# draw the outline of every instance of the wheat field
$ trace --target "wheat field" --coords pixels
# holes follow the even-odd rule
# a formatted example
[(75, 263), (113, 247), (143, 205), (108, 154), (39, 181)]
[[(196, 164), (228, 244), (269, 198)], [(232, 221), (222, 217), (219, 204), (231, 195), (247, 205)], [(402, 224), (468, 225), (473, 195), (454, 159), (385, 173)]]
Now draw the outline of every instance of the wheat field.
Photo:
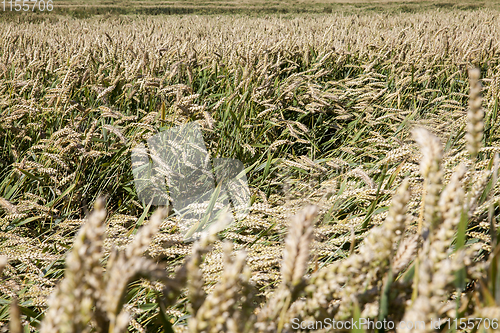
[[(452, 9), (397, 14), (337, 12), (283, 17), (212, 15), (163, 16), (107, 15), (80, 19), (62, 16), (0, 21), (0, 204), (0, 332), (329, 332), (333, 329), (312, 325), (327, 319), (343, 322), (361, 320), (426, 323), (414, 329), (389, 328), (384, 331), (487, 332), (497, 330), (500, 316), (500, 247), (498, 241), (500, 138), (498, 113), (500, 92), (500, 25), (496, 9), (464, 10)], [(196, 242), (183, 242), (178, 217), (164, 209), (144, 205), (137, 197), (130, 161), (131, 149), (156, 134), (190, 122), (198, 123), (212, 158), (236, 158), (245, 165), (251, 196), (250, 215), (220, 232), (213, 228)], [(352, 331), (376, 331), (366, 326)], [(430, 325), (439, 317), (442, 325)]]

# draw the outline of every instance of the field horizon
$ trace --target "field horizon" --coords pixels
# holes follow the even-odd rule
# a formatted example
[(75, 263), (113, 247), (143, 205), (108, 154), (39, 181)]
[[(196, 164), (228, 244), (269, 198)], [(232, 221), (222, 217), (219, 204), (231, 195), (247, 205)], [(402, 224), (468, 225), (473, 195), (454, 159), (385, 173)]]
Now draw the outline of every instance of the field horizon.
[[(444, 0), (433, 1), (429, 0), (330, 0), (314, 0), (310, 1), (298, 0), (273, 1), (253, 0), (243, 1), (239, 0), (223, 1), (187, 1), (183, 0), (171, 1), (149, 0), (117, 0), (105, 1), (85, 0), (80, 2), (72, 0), (54, 1), (54, 8), (51, 14), (83, 18), (98, 15), (194, 15), (271, 15), (275, 14), (282, 15), (338, 13), (352, 14), (375, 13), (414, 13), (439, 10), (457, 10), (500, 9), (500, 1), (496, 0), (475, 1), (465, 0), (454, 1)], [(18, 13), (7, 10), (3, 12), (3, 19), (22, 18)], [(47, 15), (47, 12), (34, 11), (35, 13), (22, 13), (26, 16), (40, 18)]]

